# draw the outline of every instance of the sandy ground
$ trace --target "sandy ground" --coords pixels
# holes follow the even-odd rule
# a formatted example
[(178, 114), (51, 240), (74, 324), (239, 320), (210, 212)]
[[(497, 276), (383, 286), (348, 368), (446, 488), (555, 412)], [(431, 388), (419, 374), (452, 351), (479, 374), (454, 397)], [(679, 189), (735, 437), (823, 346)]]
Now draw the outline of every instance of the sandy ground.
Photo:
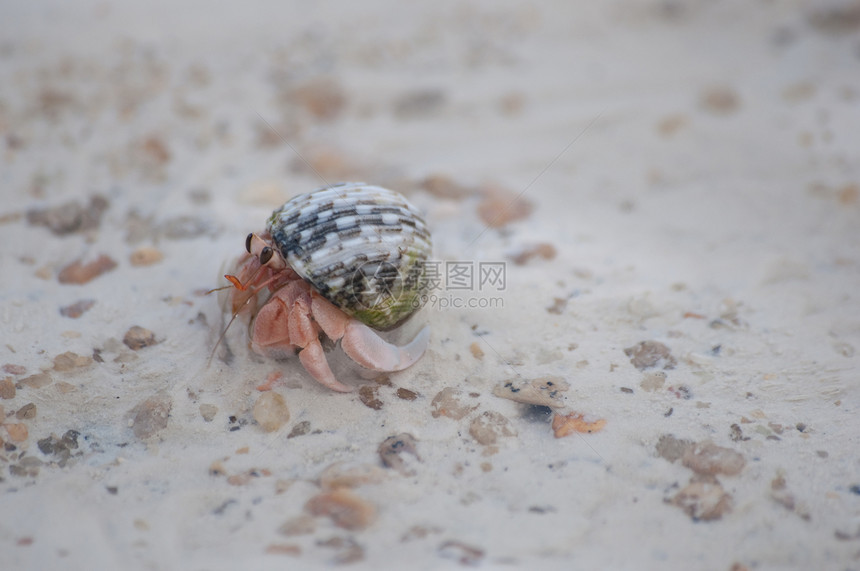
[[(206, 3), (5, 2), (0, 10), (0, 284), (0, 569), (278, 569), (347, 565), (356, 568), (722, 569), (860, 569), (860, 4), (853, 2), (564, 1), (533, 6), (511, 2), (439, 2), (420, 8), (376, 1), (360, 3), (256, 2), (219, 12)], [(208, 361), (227, 318), (213, 289), (272, 210), (294, 195), (337, 180), (365, 180), (403, 191), (427, 216), (438, 262), (504, 263), (505, 283), (442, 288), (411, 325), (430, 324), (433, 336), (426, 356), (408, 370), (370, 381), (340, 368), (342, 380), (362, 389), (338, 395), (313, 382), (296, 360), (280, 362), (253, 356), (240, 318)]]

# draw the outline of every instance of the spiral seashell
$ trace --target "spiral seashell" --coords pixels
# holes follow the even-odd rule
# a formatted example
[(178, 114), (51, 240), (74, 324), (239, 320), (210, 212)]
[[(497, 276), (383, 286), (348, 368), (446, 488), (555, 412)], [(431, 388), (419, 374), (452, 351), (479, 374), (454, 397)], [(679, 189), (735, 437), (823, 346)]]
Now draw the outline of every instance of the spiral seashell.
[(432, 249), (430, 233), (418, 210), (399, 193), (377, 186), (354, 182), (346, 182), (325, 187), (294, 197), (272, 213), (266, 224), (273, 242), (292, 269), (330, 302), (349, 315), (377, 330), (392, 329), (405, 321), (421, 307), (427, 288), (423, 273)]

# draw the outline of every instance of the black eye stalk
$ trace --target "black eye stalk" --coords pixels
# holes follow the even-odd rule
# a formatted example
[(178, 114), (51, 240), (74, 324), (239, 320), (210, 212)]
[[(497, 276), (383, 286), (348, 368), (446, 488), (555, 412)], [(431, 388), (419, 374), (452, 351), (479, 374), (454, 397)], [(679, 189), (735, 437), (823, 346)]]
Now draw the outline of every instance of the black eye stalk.
[(274, 253), (271, 247), (265, 246), (261, 251), (259, 258), (261, 265), (266, 265), (272, 258)]
[(254, 234), (250, 232), (246, 238), (245, 245), (247, 253), (251, 253), (251, 245)]

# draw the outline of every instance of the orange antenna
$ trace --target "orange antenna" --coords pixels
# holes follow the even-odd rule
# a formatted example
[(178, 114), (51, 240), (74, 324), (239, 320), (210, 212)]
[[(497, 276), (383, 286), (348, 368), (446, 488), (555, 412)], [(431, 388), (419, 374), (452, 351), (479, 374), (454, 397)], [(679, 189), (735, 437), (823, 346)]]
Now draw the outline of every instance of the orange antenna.
[[(229, 286), (224, 286), (211, 290), (206, 293), (227, 289), (232, 287), (243, 292), (249, 292), (245, 299), (238, 307), (234, 307), (231, 318), (220, 335), (213, 349), (207, 362), (207, 368), (210, 364), (218, 348), (223, 341), (228, 330), (243, 308), (263, 289), (281, 277), (280, 275), (275, 274), (253, 288), (249, 285), (242, 284), (240, 279), (233, 275), (227, 275), (223, 276), (232, 284)], [(260, 273), (266, 266), (261, 266), (246, 282), (246, 284), (253, 284)]]

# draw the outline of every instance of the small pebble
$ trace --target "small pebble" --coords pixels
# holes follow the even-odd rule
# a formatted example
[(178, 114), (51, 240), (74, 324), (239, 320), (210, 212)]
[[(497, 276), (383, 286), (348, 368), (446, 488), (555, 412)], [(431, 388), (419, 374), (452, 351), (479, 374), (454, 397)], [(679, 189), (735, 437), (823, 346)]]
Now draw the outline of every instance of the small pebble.
[(77, 318), (90, 309), (95, 305), (96, 301), (91, 299), (82, 299), (68, 306), (61, 307), (59, 311), (62, 316), (72, 318)]
[(741, 428), (739, 424), (733, 423), (730, 427), (730, 439), (735, 442), (751, 440), (749, 437), (745, 437)]
[(431, 413), (434, 418), (444, 416), (458, 421), (477, 408), (478, 404), (468, 404), (464, 402), (464, 396), (461, 390), (453, 387), (446, 387), (439, 392), (433, 399), (431, 403)]
[(171, 160), (171, 153), (162, 139), (157, 136), (151, 135), (138, 142), (136, 150), (139, 155), (142, 162), (146, 164), (156, 165), (160, 166), (165, 164)]
[(389, 437), (380, 444), (378, 451), (383, 466), (394, 469), (406, 476), (415, 474), (415, 471), (408, 467), (407, 462), (404, 458), (404, 454), (409, 454), (420, 461), (420, 457), (417, 452), (417, 441), (415, 437), (407, 433), (401, 434)]
[(491, 228), (501, 228), (513, 222), (528, 218), (533, 210), (533, 204), (528, 200), (511, 192), (495, 186), (486, 186), (482, 190), (483, 197), (477, 208), (478, 215), (485, 225)]
[(711, 521), (718, 520), (725, 514), (731, 511), (732, 503), (732, 496), (726, 492), (716, 478), (708, 478), (694, 477), (686, 487), (682, 488), (669, 502), (677, 506), (687, 513), (693, 521)]
[(573, 412), (566, 415), (556, 414), (552, 422), (552, 427), (555, 437), (559, 438), (567, 436), (576, 432), (581, 433), (594, 433), (602, 430), (606, 423), (606, 419), (599, 419), (592, 421), (586, 421), (584, 414)]
[(301, 421), (296, 424), (290, 432), (287, 437), (288, 439), (304, 435), (310, 433), (311, 423), (308, 421)]
[(316, 521), (312, 516), (305, 514), (301, 514), (286, 521), (278, 528), (278, 532), (286, 536), (306, 535), (313, 533), (316, 529)]
[(79, 390), (76, 386), (70, 383), (64, 381), (60, 381), (55, 384), (56, 390), (61, 394), (66, 394)]
[(728, 115), (737, 111), (740, 106), (740, 99), (736, 92), (730, 88), (726, 87), (713, 87), (704, 91), (700, 97), (700, 104), (703, 109), (713, 114), (724, 115)]
[(65, 352), (55, 357), (53, 363), (54, 370), (61, 372), (89, 366), (93, 363), (92, 357), (79, 355), (73, 352)]
[(123, 338), (123, 343), (132, 350), (136, 351), (156, 344), (155, 334), (151, 331), (145, 328), (134, 325), (125, 334)]
[[(851, 183), (844, 185), (838, 192), (838, 199), (841, 204), (847, 206), (856, 204), (860, 198), (860, 185)], [(853, 346), (851, 350), (853, 351)]]
[(21, 379), (18, 383), (22, 386), (37, 389), (50, 385), (53, 381), (51, 377), (48, 373), (38, 373)]
[(449, 540), (441, 544), (438, 549), (438, 552), (441, 557), (458, 561), (461, 565), (468, 566), (478, 566), (481, 562), (485, 555), (485, 550), (454, 540)]
[(663, 369), (674, 369), (677, 363), (676, 359), (672, 356), (668, 347), (662, 343), (651, 340), (647, 340), (639, 343), (631, 347), (624, 349), (624, 352), (630, 359), (631, 364), (638, 369), (642, 370), (650, 368), (662, 366)]
[(803, 519), (807, 521), (811, 520), (811, 515), (806, 507), (797, 501), (794, 495), (786, 489), (785, 481), (783, 477), (777, 477), (771, 484), (772, 491), (771, 494), (771, 499), (788, 510), (794, 513)]
[(412, 401), (416, 400), (418, 398), (418, 394), (415, 392), (401, 387), (397, 389), (396, 393), (395, 393), (397, 397), (403, 400)]
[(301, 547), (293, 544), (283, 544), (277, 543), (275, 544), (270, 544), (266, 547), (265, 554), (280, 555), (301, 556)]
[(786, 479), (783, 474), (779, 474), (778, 476), (774, 478), (771, 482), (771, 490), (777, 491), (786, 489), (787, 485)]
[(10, 441), (19, 443), (27, 440), (28, 436), (28, 429), (25, 423), (10, 423), (4, 425)]
[(13, 399), (16, 394), (16, 388), (15, 384), (12, 379), (8, 377), (0, 381), (0, 399)]
[(289, 409), (283, 396), (276, 392), (270, 390), (259, 395), (254, 405), (252, 413), (255, 420), (265, 432), (272, 432), (278, 430), (288, 422), (290, 417)]
[(168, 418), (172, 405), (172, 400), (167, 394), (158, 394), (143, 401), (131, 410), (132, 420), (131, 426), (136, 437), (140, 439), (147, 439), (166, 427), (168, 423)]
[(296, 157), (291, 164), (291, 170), (296, 173), (311, 175), (317, 173), (326, 179), (355, 180), (361, 180), (364, 167), (347, 156), (342, 151), (331, 148), (315, 148), (304, 152), (303, 159)]
[(472, 437), (480, 444), (487, 446), (494, 445), (500, 437), (515, 437), (517, 434), (509, 420), (503, 415), (494, 411), (486, 411), (470, 422), (469, 432)]
[(729, 475), (737, 475), (744, 467), (746, 462), (742, 454), (728, 448), (721, 447), (709, 442), (695, 444), (686, 450), (682, 458), (682, 464), (699, 474), (708, 475), (724, 474)]
[(147, 239), (155, 239), (157, 234), (153, 216), (143, 216), (137, 210), (132, 209), (127, 215), (123, 225), (125, 232), (125, 241), (130, 244), (135, 244)]
[(508, 256), (516, 265), (524, 265), (536, 258), (547, 260), (551, 260), (555, 258), (557, 254), (556, 248), (551, 243), (536, 243), (538, 244), (529, 245), (522, 248), (517, 252)]
[(37, 409), (35, 403), (28, 403), (22, 407), (15, 413), (15, 417), (20, 420), (26, 420), (35, 418), (37, 413)]
[(78, 442), (79, 432), (75, 430), (67, 430), (60, 439), (54, 435), (38, 440), (37, 445), (40, 451), (46, 455), (54, 455), (57, 462), (62, 466), (72, 456), (72, 450), (76, 450), (79, 446)]
[(688, 449), (692, 448), (696, 444), (692, 440), (680, 439), (671, 434), (663, 434), (660, 438), (655, 448), (658, 455), (668, 461), (673, 463), (683, 457), (686, 453)]
[(347, 101), (347, 97), (343, 88), (335, 79), (322, 77), (313, 79), (297, 87), (282, 97), (284, 103), (302, 108), (318, 119), (331, 120), (337, 117), (343, 110)]
[(389, 476), (386, 472), (377, 466), (370, 464), (350, 464), (343, 462), (336, 462), (325, 469), (321, 474), (319, 478), (320, 486), (325, 490), (333, 490), (339, 488), (355, 488), (362, 485), (371, 484), (377, 484), (383, 482)]
[(660, 134), (665, 137), (669, 137), (688, 125), (689, 119), (686, 115), (680, 114), (673, 114), (665, 117), (660, 120), (657, 126), (657, 129)]
[(363, 560), (365, 556), (363, 547), (350, 537), (340, 537), (336, 536), (325, 540), (319, 540), (315, 543), (321, 547), (325, 547), (333, 549), (337, 551), (332, 563), (336, 565), (347, 565)]
[(530, 380), (522, 379), (505, 380), (493, 389), (493, 394), (499, 397), (526, 404), (554, 407), (564, 406), (564, 393), (568, 390), (570, 385), (560, 377), (549, 376)]
[(402, 119), (414, 119), (431, 117), (439, 112), (444, 106), (446, 102), (445, 92), (439, 89), (425, 88), (410, 91), (398, 97), (394, 103), (394, 113), (397, 118)]
[(379, 385), (364, 385), (360, 387), (358, 392), (359, 398), (364, 405), (374, 410), (380, 410), (383, 406), (383, 401), (378, 396)]
[(130, 255), (129, 260), (132, 265), (138, 267), (151, 265), (161, 261), (163, 258), (161, 251), (151, 247), (142, 247), (137, 249)]
[(400, 541), (402, 543), (423, 539), (433, 534), (438, 534), (442, 532), (442, 529), (436, 526), (415, 525), (411, 527), (401, 536)]
[(427, 192), (439, 198), (454, 200), (460, 200), (465, 198), (472, 194), (473, 190), (470, 188), (459, 184), (449, 177), (441, 174), (434, 174), (427, 177), (420, 183), (420, 187)]
[(250, 469), (235, 475), (228, 476), (227, 480), (228, 484), (235, 486), (243, 486), (247, 484), (255, 478), (271, 476), (271, 471), (267, 469), (260, 469), (252, 468)]
[(275, 494), (281, 494), (285, 492), (290, 489), (295, 482), (295, 480), (285, 479), (280, 478), (276, 479), (274, 488), (275, 490)]
[(772, 430), (777, 434), (781, 434), (780, 435), (784, 433), (785, 428), (782, 424), (772, 422), (768, 422), (768, 427)]
[(564, 298), (554, 297), (553, 304), (546, 308), (547, 312), (552, 314), (559, 315), (563, 313), (569, 301), (568, 298)]
[[(17, 465), (10, 465), (9, 470), (10, 474), (23, 477), (34, 477), (38, 476), (40, 468), (43, 464), (41, 460), (34, 456), (27, 456), (20, 459)], [(27, 545), (30, 543), (26, 543), (23, 545)]]
[(227, 473), (222, 461), (221, 460), (217, 460), (212, 462), (209, 467), (209, 474), (216, 477), (225, 476)]
[(14, 375), (20, 375), (26, 373), (26, 369), (24, 366), (8, 363), (3, 365), (2, 369), (6, 373)]
[(363, 530), (373, 523), (376, 517), (376, 508), (371, 504), (345, 488), (340, 488), (332, 491), (323, 493), (313, 497), (306, 503), (305, 508), (307, 512), (314, 516), (329, 516), (336, 526), (353, 531)]
[(511, 92), (500, 97), (498, 101), (498, 106), (501, 113), (506, 116), (515, 116), (521, 113), (526, 103), (526, 99), (523, 93), (517, 92)]
[(481, 360), (484, 355), (484, 353), (480, 346), (477, 342), (473, 342), (470, 346), (470, 351), (474, 358)]
[(813, 8), (807, 13), (807, 20), (811, 27), (821, 33), (837, 36), (842, 35), (849, 35), (860, 30), (860, 4), (849, 1), (842, 2), (823, 2), (819, 5), (812, 4)]
[(84, 284), (107, 272), (112, 270), (117, 267), (117, 263), (108, 256), (104, 255), (100, 255), (97, 259), (89, 263), (85, 264), (80, 260), (76, 260), (61, 270), (58, 275), (58, 282), (65, 284)]
[(666, 372), (661, 371), (644, 374), (640, 383), (640, 387), (647, 392), (653, 392), (662, 389), (665, 383), (667, 377)]
[(60, 236), (72, 233), (88, 231), (99, 227), (102, 215), (108, 206), (108, 201), (102, 197), (97, 195), (91, 197), (88, 205), (84, 205), (76, 201), (72, 201), (55, 207), (40, 209), (33, 209), (27, 212), (28, 224), (46, 227), (56, 235)]
[(214, 418), (218, 411), (218, 407), (214, 405), (204, 403), (199, 406), (199, 410), (202, 418), (207, 422), (211, 422)]

